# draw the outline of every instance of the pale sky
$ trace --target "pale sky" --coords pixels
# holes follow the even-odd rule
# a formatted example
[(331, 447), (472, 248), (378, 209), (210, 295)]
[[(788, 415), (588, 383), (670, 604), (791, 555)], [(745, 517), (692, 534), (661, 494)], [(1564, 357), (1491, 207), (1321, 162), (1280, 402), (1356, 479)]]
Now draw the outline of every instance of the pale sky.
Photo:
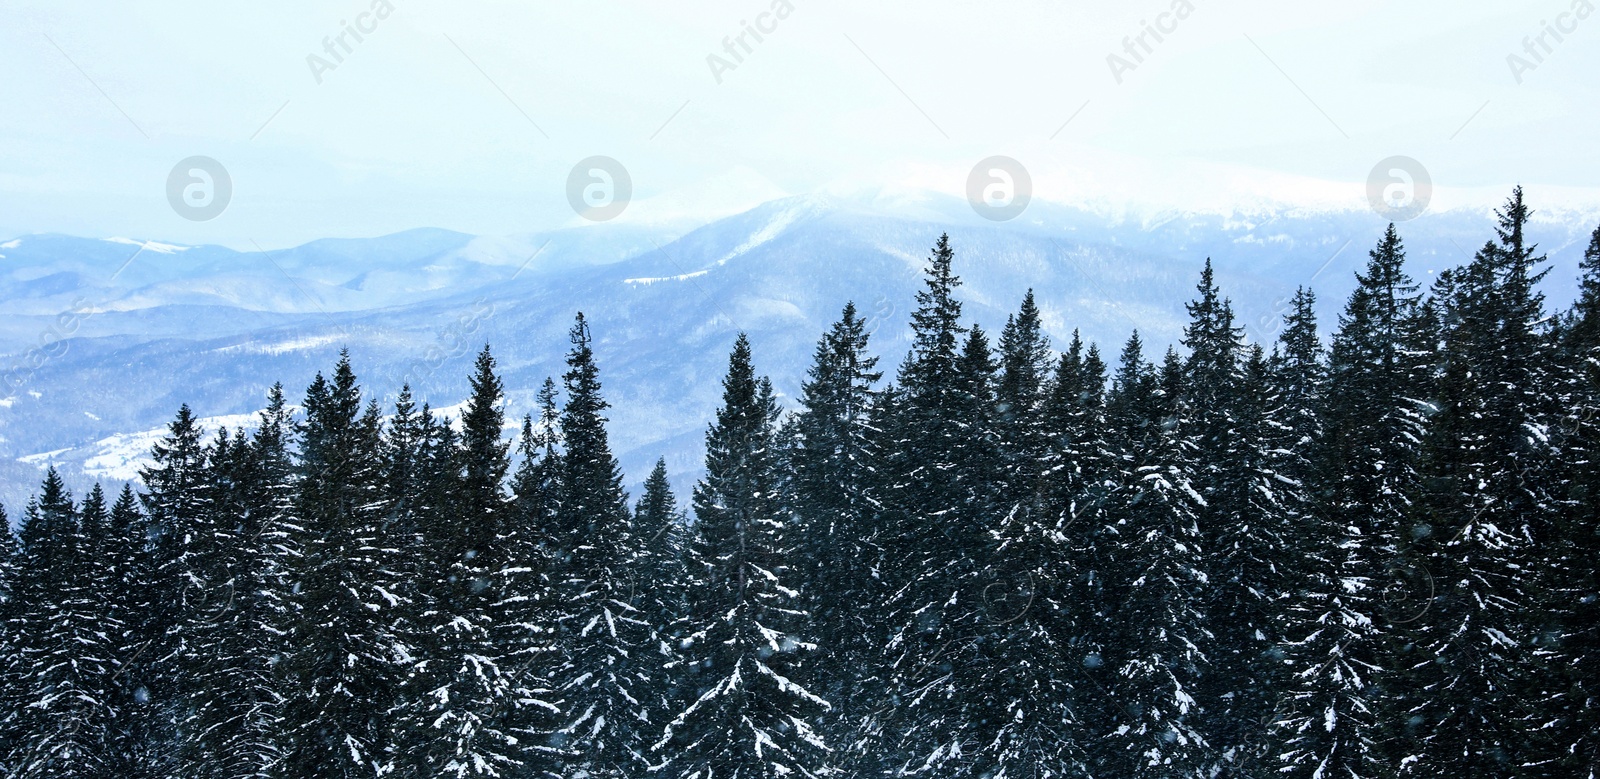
[[(1600, 18), (1586, 1), (1321, 3), (1191, 0), (1179, 19), (1170, 0), (865, 3), (793, 0), (780, 20), (771, 0), (677, 3), (453, 2), (394, 0), (386, 19), (369, 16), (374, 0), (85, 3), (5, 1), (0, 7), (0, 238), (45, 231), (273, 248), (324, 236), (368, 236), (428, 225), (482, 234), (512, 234), (576, 222), (564, 189), (574, 162), (602, 154), (624, 162), (639, 198), (684, 191), (691, 204), (711, 179), (788, 193), (910, 186), (960, 194), (976, 160), (1002, 153), (1027, 165), (1038, 196), (1069, 201), (1221, 208), (1277, 200), (1317, 205), (1359, 202), (1374, 163), (1401, 154), (1423, 162), (1439, 190), (1439, 207), (1500, 197), (1517, 182), (1546, 198), (1593, 202), (1599, 184)], [(234, 190), (226, 211), (208, 222), (183, 219), (168, 204), (165, 181), (179, 159), (212, 156), (226, 167)], [(726, 57), (725, 37), (743, 60), (715, 74), (709, 56)], [(1114, 76), (1108, 56), (1130, 58), (1129, 47), (1144, 59)], [(334, 62), (329, 47), (343, 59), (314, 75), (312, 55)], [(767, 30), (736, 41), (746, 24)]]

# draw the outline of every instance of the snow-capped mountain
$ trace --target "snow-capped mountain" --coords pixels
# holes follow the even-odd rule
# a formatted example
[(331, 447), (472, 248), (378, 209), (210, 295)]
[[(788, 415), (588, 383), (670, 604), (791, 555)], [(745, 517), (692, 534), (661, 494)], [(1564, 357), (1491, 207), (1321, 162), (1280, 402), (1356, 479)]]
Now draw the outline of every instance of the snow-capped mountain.
[[(590, 319), (611, 410), (613, 439), (631, 480), (662, 454), (682, 487), (699, 468), (701, 439), (735, 333), (750, 333), (758, 367), (785, 397), (797, 393), (816, 339), (849, 299), (870, 319), (874, 345), (890, 375), (907, 348), (907, 322), (928, 248), (942, 232), (951, 235), (968, 320), (995, 334), (1029, 288), (1034, 289), (1051, 336), (1062, 345), (1076, 328), (1111, 357), (1135, 327), (1154, 345), (1177, 343), (1198, 272), (1208, 256), (1251, 339), (1270, 343), (1296, 286), (1313, 286), (1327, 330), (1385, 222), (1368, 211), (1303, 211), (1233, 215), (1179, 213), (1128, 220), (1037, 200), (1020, 219), (998, 224), (978, 218), (961, 199), (923, 193), (783, 197), (690, 230), (680, 222), (639, 219), (497, 238), (426, 229), (369, 239), (329, 239), (272, 251), (49, 235), (22, 236), (0, 246), (0, 501), (18, 507), (51, 462), (76, 481), (132, 479), (147, 446), (183, 402), (211, 427), (248, 425), (273, 381), (283, 381), (293, 401), (318, 370), (327, 370), (346, 347), (371, 397), (390, 400), (404, 382), (437, 407), (455, 406), (465, 395), (471, 356), (487, 341), (503, 368), (511, 418), (521, 418), (545, 376), (560, 376), (572, 316), (581, 309)], [(1416, 278), (1459, 264), (1492, 236), (1492, 215), (1482, 209), (1429, 214), (1400, 226)], [(1595, 214), (1565, 213), (1540, 221), (1537, 239), (1554, 260), (1546, 289), (1553, 303), (1567, 304)]]

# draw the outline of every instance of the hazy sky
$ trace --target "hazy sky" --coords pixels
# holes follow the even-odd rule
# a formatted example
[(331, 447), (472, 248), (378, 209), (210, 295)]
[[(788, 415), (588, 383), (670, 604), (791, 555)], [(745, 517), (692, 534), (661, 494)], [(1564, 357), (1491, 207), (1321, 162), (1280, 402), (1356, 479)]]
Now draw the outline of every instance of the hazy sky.
[[(848, 191), (881, 185), (931, 188), (959, 195), (976, 160), (1002, 153), (1025, 163), (1041, 196), (1070, 200), (1216, 206), (1274, 198), (1317, 203), (1360, 201), (1368, 173), (1379, 159), (1402, 154), (1424, 162), (1447, 205), (1524, 183), (1537, 192), (1585, 200), (1599, 183), (1600, 16), (1586, 1), (1298, 3), (1204, 0), (859, 3), (812, 0), (669, 3), (445, 2), (430, 0), (321, 0), (317, 2), (6, 2), (0, 12), (0, 237), (44, 231), (273, 247), (323, 236), (362, 236), (427, 225), (501, 235), (573, 222), (564, 188), (574, 162), (594, 154), (624, 162), (639, 198), (676, 191), (707, 198), (706, 179), (749, 190), (762, 178), (783, 192)], [(183, 220), (168, 204), (165, 182), (175, 163), (196, 154), (223, 163), (234, 185), (228, 209), (209, 222)], [(1114, 71), (1111, 54), (1133, 65)]]

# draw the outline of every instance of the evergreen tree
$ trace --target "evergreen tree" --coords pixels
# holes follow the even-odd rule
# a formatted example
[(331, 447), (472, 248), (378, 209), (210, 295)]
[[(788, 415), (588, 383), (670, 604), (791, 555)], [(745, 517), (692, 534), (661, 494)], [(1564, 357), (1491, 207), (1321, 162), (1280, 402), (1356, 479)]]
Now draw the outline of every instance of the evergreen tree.
[(1544, 649), (1544, 667), (1551, 669), (1552, 687), (1538, 703), (1539, 708), (1557, 715), (1549, 742), (1564, 768), (1575, 776), (1600, 777), (1600, 655), (1600, 571), (1593, 562), (1600, 558), (1600, 227), (1596, 228), (1582, 258), (1579, 294), (1563, 331), (1564, 415), (1556, 427), (1555, 445), (1559, 447), (1565, 468), (1566, 506), (1550, 584), (1541, 605), (1560, 621), (1560, 639)]
[[(970, 478), (977, 429), (964, 414), (972, 412), (975, 349), (962, 349), (961, 303), (953, 296), (959, 281), (952, 269), (954, 253), (945, 235), (934, 248), (912, 318), (913, 346), (899, 372), (898, 387), (885, 396), (894, 405), (885, 423), (892, 454), (884, 461), (883, 547), (890, 552), (881, 569), (887, 597), (883, 618), (889, 630), (885, 665), (894, 669), (882, 732), (895, 740), (885, 746), (885, 763), (897, 771), (951, 774), (966, 770), (979, 748), (968, 709), (983, 704), (976, 683), (981, 593), (980, 566), (990, 542), (986, 520), (973, 510)], [(963, 372), (963, 350), (969, 359)]]
[(0, 544), (0, 772), (12, 773), (11, 757), (23, 702), (19, 693), (22, 689), (20, 650), (14, 634), (14, 589), (16, 585), (18, 560), (17, 540), (4, 507), (0, 504)]
[[(678, 657), (678, 647), (688, 628), (688, 593), (686, 588), (688, 539), (688, 525), (671, 489), (664, 458), (658, 460), (644, 484), (644, 492), (635, 506), (635, 522), (642, 536), (641, 555), (634, 571), (633, 602), (653, 628), (653, 648), (642, 653), (640, 659), (664, 667)], [(682, 700), (683, 690), (675, 685), (669, 674), (660, 671), (648, 693), (649, 707), (660, 712), (678, 711), (688, 702)], [(658, 657), (649, 658), (652, 650)]]
[(1075, 695), (1106, 692), (1097, 672), (1104, 667), (1101, 625), (1112, 618), (1113, 605), (1105, 600), (1106, 573), (1112, 561), (1111, 551), (1119, 542), (1114, 526), (1106, 514), (1120, 468), (1112, 448), (1105, 413), (1106, 366), (1094, 344), (1085, 349), (1077, 332), (1057, 366), (1041, 421), (1051, 441), (1042, 469), (1044, 517), (1037, 529), (1018, 524), (1003, 534), (1003, 546), (1035, 544), (1041, 558), (1039, 590), (1057, 625), (1053, 634), (1069, 636), (1061, 659), (1074, 673), (1057, 677), (1062, 685), (1072, 678), (1089, 683), (1073, 685), (1062, 701), (1071, 701)]
[(386, 511), (379, 468), (382, 458), (381, 419), (374, 405), (363, 411), (361, 393), (347, 355), (341, 355), (331, 381), (319, 374), (307, 389), (299, 435), (298, 492), (287, 527), (285, 585), (285, 655), (277, 666), (284, 692), (279, 741), (282, 757), (275, 769), (279, 776), (369, 777), (388, 771), (394, 759), (392, 715), (401, 657), (389, 612), (398, 608), (400, 586), (391, 567), (396, 556), (383, 534)]
[(693, 690), (693, 701), (669, 723), (657, 748), (671, 744), (665, 757), (674, 777), (814, 777), (827, 775), (826, 746), (813, 727), (817, 716), (830, 705), (805, 688), (805, 655), (818, 648), (799, 632), (808, 619), (800, 592), (784, 584), (789, 577), (785, 547), (790, 518), (780, 497), (775, 421), (779, 413), (768, 381), (754, 377), (748, 340), (741, 334), (734, 348), (724, 386), (723, 406), (707, 434), (707, 473), (693, 493), (696, 516), (691, 556), (690, 631), (683, 643), (684, 660), (673, 665)]
[(278, 698), (269, 667), (275, 642), (270, 632), (272, 621), (267, 600), (269, 557), (266, 534), (274, 517), (271, 512), (256, 511), (255, 496), (267, 491), (259, 479), (257, 454), (245, 436), (234, 437), (224, 428), (205, 453), (204, 507), (192, 526), (175, 531), (186, 535), (178, 563), (186, 584), (183, 603), (173, 630), (178, 651), (171, 659), (186, 705), (179, 725), (178, 754), (182, 773), (189, 776), (226, 778), (261, 776), (277, 758), (272, 738)]
[[(437, 597), (453, 583), (449, 552), (435, 547), (454, 532), (453, 524), (462, 520), (457, 508), (463, 477), (462, 448), (452, 420), (435, 415), (427, 402), (418, 409), (404, 386), (384, 441), (389, 453), (385, 465), (390, 478), (389, 533), (400, 553), (394, 567), (405, 585), (387, 625), (394, 633), (402, 677), (395, 692), (393, 717), (397, 744), (435, 744), (443, 740), (430, 715), (440, 700), (430, 695), (441, 675), (449, 634), (439, 626), (448, 624), (447, 609), (440, 608)], [(427, 775), (443, 768), (432, 763), (441, 756), (430, 748), (405, 751), (394, 768), (402, 775)]]
[(11, 587), (14, 575), (16, 548), (16, 539), (3, 503), (0, 503), (0, 530), (4, 531), (0, 536), (0, 610), (5, 609), (5, 604), (9, 603), (11, 594)]
[(1049, 339), (1043, 332), (1040, 314), (1031, 288), (1026, 294), (1016, 315), (1009, 317), (999, 340), (1000, 372), (996, 387), (995, 426), (1002, 450), (1002, 479), (1005, 484), (999, 501), (1008, 511), (1013, 506), (1030, 504), (1036, 496), (1037, 483), (1042, 474), (1040, 464), (1047, 459), (1048, 441), (1044, 430), (1038, 423), (1046, 401), (1046, 391), (1052, 360)]
[(818, 343), (801, 389), (800, 406), (787, 430), (788, 462), (796, 524), (791, 564), (814, 621), (813, 636), (827, 651), (828, 662), (816, 664), (812, 688), (834, 705), (824, 717), (823, 736), (836, 749), (835, 764), (845, 771), (868, 770), (877, 757), (873, 739), (882, 679), (880, 661), (886, 635), (876, 609), (887, 595), (877, 574), (884, 551), (876, 521), (878, 500), (876, 492), (880, 453), (872, 417), (875, 400), (873, 385), (883, 377), (868, 349), (869, 334), (853, 303), (847, 303), (840, 317)]
[(1279, 400), (1271, 391), (1266, 359), (1258, 347), (1246, 350), (1229, 301), (1222, 297), (1208, 259), (1198, 286), (1199, 297), (1187, 305), (1191, 318), (1183, 340), (1190, 352), (1184, 364), (1180, 417), (1194, 430), (1197, 488), (1206, 500), (1200, 519), (1208, 579), (1204, 609), (1214, 642), (1204, 647), (1212, 668), (1203, 685), (1206, 714), (1205, 731), (1223, 771), (1239, 773), (1265, 753), (1262, 724), (1270, 714), (1278, 626), (1274, 619), (1285, 590), (1292, 558), (1285, 554), (1284, 526), (1293, 520), (1299, 500), (1292, 477), (1280, 471), (1286, 461), (1278, 429)]
[(1106, 535), (1117, 539), (1108, 552), (1104, 598), (1114, 606), (1110, 621), (1102, 625), (1103, 663), (1109, 667), (1115, 686), (1106, 697), (1108, 730), (1096, 740), (1091, 758), (1110, 774), (1134, 777), (1187, 777), (1204, 775), (1210, 759), (1203, 734), (1197, 729), (1196, 693), (1208, 663), (1200, 648), (1210, 643), (1200, 608), (1205, 577), (1197, 516), (1205, 503), (1192, 484), (1192, 444), (1178, 417), (1174, 393), (1181, 389), (1182, 365), (1170, 351), (1159, 374), (1144, 361), (1137, 333), (1126, 344), (1106, 411), (1118, 467)]
[(108, 771), (107, 737), (113, 717), (111, 683), (115, 670), (112, 642), (107, 638), (118, 631), (104, 617), (96, 598), (105, 588), (95, 554), (95, 539), (107, 523), (103, 495), (97, 490), (91, 493), (81, 514), (54, 467), (48, 470), (39, 496), (25, 511), (13, 596), (12, 633), (18, 650), (6, 681), (19, 687), (6, 696), (19, 707), (7, 762), (16, 777), (98, 777)]
[[(995, 390), (997, 366), (986, 334), (976, 323), (969, 330), (957, 363), (954, 400), (957, 434), (950, 443), (957, 495), (972, 528), (987, 541), (992, 537), (993, 525), (1003, 496), (999, 486), (1005, 479), (997, 420), (997, 404)], [(989, 544), (966, 550), (973, 558), (973, 568), (984, 571), (984, 576), (991, 576), (992, 555), (988, 553)]]
[(1498, 240), (1487, 243), (1439, 295), (1444, 316), (1436, 409), (1426, 440), (1423, 487), (1411, 532), (1413, 546), (1425, 555), (1436, 587), (1429, 612), (1406, 631), (1418, 648), (1409, 670), (1411, 714), (1420, 722), (1402, 760), (1408, 771), (1428, 775), (1505, 775), (1537, 759), (1519, 710), (1530, 695), (1528, 638), (1547, 627), (1532, 608), (1538, 547), (1552, 541), (1557, 513), (1550, 489), (1552, 452), (1548, 449), (1548, 410), (1539, 390), (1550, 378), (1548, 342), (1543, 336), (1543, 298), (1534, 288), (1545, 272), (1539, 267), (1545, 260), (1524, 233), (1530, 215), (1518, 187), (1499, 214)]
[(501, 656), (499, 615), (509, 560), (504, 554), (508, 503), (503, 484), (509, 466), (508, 443), (503, 440), (503, 387), (488, 347), (477, 356), (469, 400), (463, 413), (459, 456), (461, 478), (449, 511), (435, 512), (435, 521), (421, 525), (420, 548), (429, 558), (419, 567), (423, 577), (418, 593), (426, 604), (419, 616), (431, 651), (413, 668), (408, 704), (422, 709), (411, 716), (424, 726), (409, 734), (417, 742), (404, 758), (416, 776), (499, 776), (521, 764), (517, 738), (504, 727), (514, 719), (505, 713), (518, 702), (513, 664)]
[(397, 396), (393, 412), (388, 420), (384, 438), (383, 476), (390, 515), (387, 520), (388, 533), (402, 550), (400, 568), (415, 585), (420, 578), (420, 558), (426, 550), (422, 548), (420, 535), (422, 528), (428, 438), (434, 420), (426, 418), (417, 405), (409, 385), (403, 385)]
[[(1281, 404), (1280, 442), (1286, 457), (1280, 472), (1308, 500), (1301, 506), (1287, 505), (1285, 551), (1291, 561), (1286, 576), (1291, 599), (1278, 611), (1286, 672), (1276, 678), (1277, 701), (1270, 724), (1275, 748), (1271, 756), (1281, 774), (1307, 777), (1337, 775), (1360, 777), (1382, 775), (1373, 692), (1378, 673), (1372, 597), (1381, 582), (1374, 580), (1367, 540), (1356, 525), (1324, 511), (1310, 496), (1331, 481), (1317, 466), (1325, 461), (1321, 448), (1325, 435), (1319, 411), (1328, 400), (1311, 294), (1302, 288), (1297, 293), (1274, 359), (1272, 384)], [(1371, 302), (1374, 291), (1366, 290), (1352, 299)], [(1352, 309), (1346, 320), (1367, 316)], [(1359, 334), (1347, 329), (1342, 344)], [(1369, 269), (1369, 279), (1382, 276)]]
[(121, 629), (111, 634), (117, 661), (112, 694), (115, 717), (107, 746), (111, 775), (128, 779), (161, 778), (168, 746), (160, 740), (168, 731), (158, 719), (159, 710), (150, 696), (150, 686), (157, 675), (161, 659), (152, 651), (166, 627), (159, 619), (150, 584), (158, 568), (152, 545), (154, 531), (131, 486), (125, 485), (110, 510), (106, 545), (110, 553), (104, 558), (107, 596), (100, 602), (109, 622)]
[(531, 418), (525, 418), (518, 446), (520, 461), (512, 481), (512, 499), (507, 508), (509, 518), (502, 543), (508, 557), (503, 573), (503, 593), (498, 609), (497, 641), (517, 686), (513, 694), (516, 706), (507, 708), (507, 730), (526, 746), (523, 759), (535, 770), (550, 771), (560, 752), (547, 746), (551, 735), (560, 725), (560, 707), (551, 685), (554, 672), (560, 667), (559, 649), (554, 640), (562, 605), (553, 583), (551, 554), (561, 466), (557, 450), (559, 417), (554, 382), (547, 378), (539, 393), (540, 418), (537, 428)]
[(1282, 404), (1282, 418), (1278, 421), (1283, 441), (1294, 459), (1284, 467), (1290, 478), (1303, 484), (1307, 490), (1315, 488), (1313, 479), (1322, 473), (1317, 468), (1324, 432), (1320, 417), (1323, 405), (1327, 402), (1327, 375), (1326, 352), (1319, 335), (1315, 309), (1316, 299), (1312, 290), (1302, 287), (1297, 289), (1285, 318), (1285, 326), (1272, 355), (1272, 384)]
[(1082, 639), (1086, 613), (1076, 578), (1094, 570), (1075, 544), (1080, 502), (1090, 492), (1082, 477), (1097, 470), (1098, 445), (1090, 442), (1104, 380), (1102, 365), (1085, 365), (1082, 341), (1076, 338), (1058, 365), (1052, 385), (1046, 380), (1048, 344), (1040, 331), (1030, 291), (1018, 315), (1009, 321), (1001, 339), (1001, 372), (996, 410), (1000, 452), (1000, 492), (994, 510), (1004, 517), (994, 532), (997, 543), (990, 569), (994, 578), (983, 589), (987, 676), (985, 690), (990, 697), (989, 731), (981, 766), (994, 775), (1038, 777), (1066, 776), (1088, 772), (1082, 736), (1085, 730), (1084, 660), (1088, 655)]
[(1427, 574), (1399, 549), (1401, 527), (1416, 480), (1417, 443), (1423, 422), (1419, 398), (1425, 396), (1423, 339), (1414, 333), (1425, 316), (1413, 282), (1404, 274), (1404, 249), (1392, 224), (1374, 250), (1347, 304), (1332, 345), (1326, 392), (1313, 421), (1304, 409), (1314, 395), (1317, 379), (1308, 297), (1300, 295), (1284, 337), (1280, 379), (1288, 402), (1291, 439), (1310, 442), (1309, 454), (1290, 473), (1305, 473), (1315, 499), (1291, 540), (1297, 563), (1293, 602), (1281, 614), (1290, 674), (1280, 695), (1273, 726), (1281, 745), (1275, 762), (1290, 775), (1314, 776), (1337, 772), (1354, 777), (1387, 775), (1395, 766), (1383, 743), (1405, 716), (1389, 705), (1381, 691), (1393, 688), (1390, 629), (1426, 608), (1426, 593), (1418, 588)]
[(169, 427), (167, 435), (152, 447), (152, 464), (140, 471), (146, 490), (141, 496), (148, 519), (150, 553), (147, 608), (141, 620), (143, 628), (136, 654), (147, 659), (144, 682), (150, 743), (161, 745), (151, 768), (178, 770), (176, 748), (182, 745), (178, 734), (190, 715), (187, 696), (191, 692), (179, 659), (186, 656), (184, 623), (205, 604), (207, 580), (202, 578), (204, 566), (212, 559), (211, 497), (202, 429), (188, 406), (184, 404)]
[(512, 482), (515, 523), (517, 527), (530, 530), (520, 538), (533, 546), (522, 554), (531, 554), (534, 549), (548, 557), (551, 523), (556, 516), (561, 490), (560, 480), (562, 464), (558, 449), (560, 444), (560, 411), (557, 404), (557, 389), (553, 379), (546, 378), (536, 398), (539, 409), (539, 419), (525, 418), (519, 441), (520, 461)]
[(564, 770), (571, 776), (630, 777), (645, 769), (646, 761), (643, 725), (651, 716), (640, 695), (647, 686), (649, 669), (640, 654), (648, 644), (650, 627), (645, 617), (630, 602), (631, 570), (637, 559), (640, 540), (605, 429), (607, 402), (603, 399), (587, 321), (579, 314), (573, 327), (565, 379), (567, 402), (560, 419), (564, 449), (553, 546), (559, 596), (563, 605), (558, 634), (568, 657), (559, 672), (559, 691), (565, 701), (565, 724), (558, 732), (558, 745), (571, 751)]
[(685, 519), (679, 509), (667, 475), (665, 459), (660, 458), (644, 483), (644, 492), (634, 508), (638, 526), (648, 534), (635, 591), (658, 588), (664, 593), (663, 603), (653, 610), (665, 618), (654, 624), (669, 624), (678, 614), (680, 609), (671, 593), (676, 582), (681, 580), (684, 547), (687, 529)]
[(1593, 232), (1580, 262), (1580, 275), (1577, 299), (1568, 315), (1564, 331), (1569, 353), (1586, 356), (1585, 350), (1600, 343), (1600, 225)]

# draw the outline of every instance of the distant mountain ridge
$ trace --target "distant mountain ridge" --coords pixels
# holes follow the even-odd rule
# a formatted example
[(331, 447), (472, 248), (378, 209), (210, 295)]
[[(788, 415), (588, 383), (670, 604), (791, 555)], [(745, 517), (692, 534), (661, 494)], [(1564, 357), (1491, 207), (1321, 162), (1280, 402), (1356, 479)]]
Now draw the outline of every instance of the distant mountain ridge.
[[(1297, 285), (1315, 287), (1326, 333), (1385, 222), (1366, 211), (1296, 211), (1225, 215), (1189, 213), (1138, 222), (1039, 201), (1014, 222), (980, 220), (961, 199), (937, 195), (853, 198), (811, 195), (781, 198), (689, 230), (680, 224), (606, 223), (496, 239), (427, 228), (368, 239), (326, 239), (283, 250), (242, 252), (222, 247), (48, 235), (25, 236), (0, 243), (0, 498), (17, 509), (50, 462), (76, 480), (126, 478), (137, 470), (139, 450), (184, 402), (214, 424), (242, 425), (274, 381), (283, 381), (292, 399), (346, 347), (371, 397), (390, 400), (404, 381), (439, 408), (462, 401), (472, 354), (487, 341), (503, 367), (512, 419), (529, 410), (543, 377), (560, 374), (571, 317), (581, 309), (592, 323), (617, 448), (630, 480), (639, 480), (662, 454), (681, 488), (699, 471), (701, 439), (735, 332), (750, 333), (757, 365), (786, 397), (797, 393), (816, 339), (849, 299), (869, 318), (875, 350), (891, 374), (908, 347), (906, 321), (928, 249), (942, 232), (952, 236), (968, 319), (994, 334), (1030, 287), (1035, 290), (1049, 335), (1061, 346), (1076, 328), (1111, 355), (1136, 327), (1156, 349), (1178, 340), (1197, 273), (1209, 256), (1252, 341), (1270, 341)], [(1427, 284), (1432, 272), (1462, 263), (1493, 234), (1489, 213), (1464, 210), (1430, 214), (1400, 225), (1414, 275)], [(1536, 238), (1554, 261), (1545, 288), (1552, 304), (1567, 305), (1575, 288), (1577, 260), (1594, 226), (1594, 214), (1567, 212), (1538, 221)]]

